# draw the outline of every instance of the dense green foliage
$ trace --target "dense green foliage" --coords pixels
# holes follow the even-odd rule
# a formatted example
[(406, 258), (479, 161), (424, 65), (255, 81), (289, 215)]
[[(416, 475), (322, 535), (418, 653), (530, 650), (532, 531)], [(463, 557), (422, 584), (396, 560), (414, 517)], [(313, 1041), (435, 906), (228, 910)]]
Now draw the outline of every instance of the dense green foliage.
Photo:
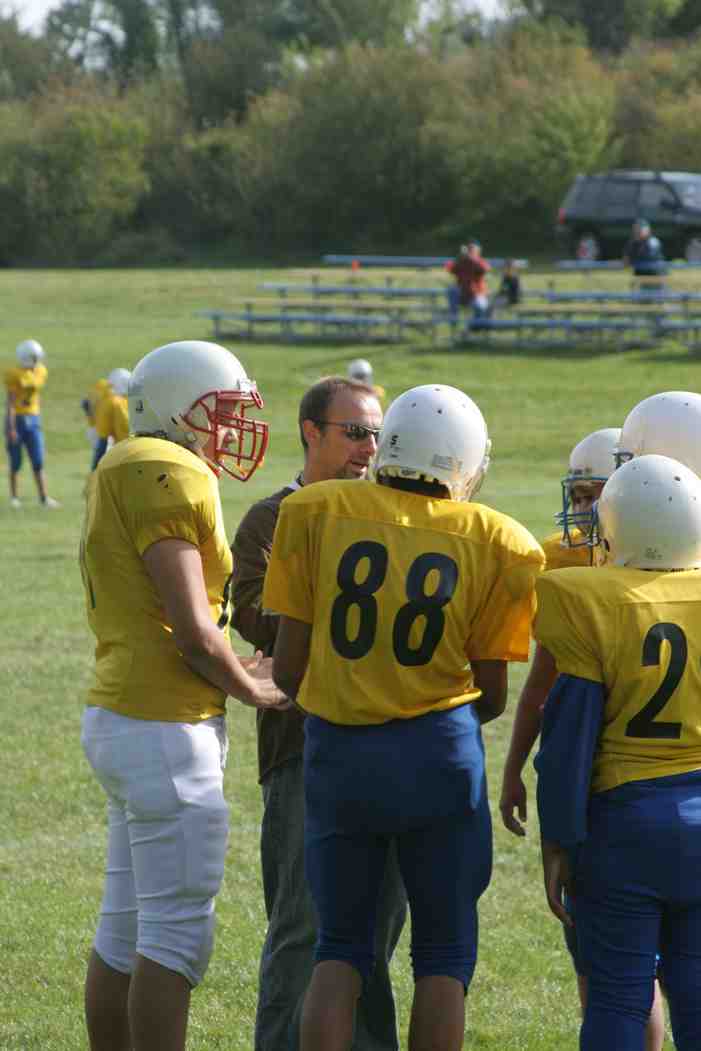
[(301, 256), (326, 250), (448, 251), (469, 232), (500, 252), (548, 253), (558, 204), (575, 174), (617, 165), (701, 170), (696, 120), (701, 102), (701, 5), (695, 0), (629, 0), (616, 6), (572, 0), (511, 0), (507, 14), (493, 23), (466, 13), (461, 0), (447, 0), (420, 13), (418, 0), (71, 0), (62, 0), (39, 37), (22, 32), (14, 16), (0, 17), (0, 202), (5, 220), (0, 238), (0, 260), (6, 264), (177, 261), (196, 251), (199, 257)]

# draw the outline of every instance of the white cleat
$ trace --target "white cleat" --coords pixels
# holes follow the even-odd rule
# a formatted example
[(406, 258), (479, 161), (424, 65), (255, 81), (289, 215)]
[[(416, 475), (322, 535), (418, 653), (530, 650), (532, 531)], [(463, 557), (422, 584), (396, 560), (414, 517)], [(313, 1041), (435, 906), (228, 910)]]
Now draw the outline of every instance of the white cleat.
[(10, 500), (10, 507), (13, 509), (20, 509), (22, 506), (20, 499), (17, 497), (12, 497)]
[(41, 506), (46, 509), (58, 509), (62, 506), (58, 501), (47, 495), (42, 502), (41, 500)]

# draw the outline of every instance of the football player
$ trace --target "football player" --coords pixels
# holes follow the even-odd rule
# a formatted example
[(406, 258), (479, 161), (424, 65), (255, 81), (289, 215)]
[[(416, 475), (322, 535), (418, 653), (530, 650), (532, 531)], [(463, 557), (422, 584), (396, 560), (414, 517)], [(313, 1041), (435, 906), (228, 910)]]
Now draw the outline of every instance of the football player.
[[(562, 480), (562, 512), (556, 517), (561, 528), (541, 542), (546, 556), (546, 570), (590, 565), (592, 548), (589, 542), (592, 525), (592, 508), (616, 465), (616, 456), (622, 431), (616, 428), (604, 428), (587, 435), (571, 450), (567, 474)], [(504, 826), (517, 836), (525, 836), (524, 824), (527, 818), (527, 792), (522, 773), (540, 731), (543, 707), (557, 676), (555, 665), (547, 651), (537, 644), (533, 660), (518, 703), (502, 779), (500, 810)], [(647, 1051), (661, 1051), (664, 1040), (664, 1016), (661, 995), (657, 984), (647, 1037)], [(586, 1009), (587, 981), (572, 926), (564, 926), (565, 939), (575, 968), (581, 1010)]]
[(581, 1051), (643, 1051), (655, 981), (657, 956), (661, 955), (675, 1044), (679, 1051), (696, 1051), (701, 1045), (701, 1010), (698, 993), (701, 982), (701, 793), (701, 649), (698, 638), (701, 603), (701, 480), (681, 462), (653, 454), (639, 456), (621, 466), (606, 483), (597, 506), (598, 538), (604, 554), (603, 566), (567, 568), (543, 575), (539, 582), (535, 636), (557, 666), (558, 678), (545, 706), (541, 745), (536, 761), (545, 886), (549, 907), (566, 926), (573, 923), (563, 901), (564, 892), (576, 896), (576, 939), (588, 979), (588, 996), (580, 1038)]
[(108, 446), (122, 440), (129, 435), (129, 426), (127, 398), (129, 381), (131, 374), (126, 368), (115, 368), (107, 376), (108, 387), (97, 402), (94, 411), (94, 425), (96, 437), (91, 468), (95, 469), (107, 450)]
[(348, 378), (356, 382), (364, 384), (372, 388), (377, 398), (381, 404), (386, 395), (386, 391), (382, 386), (374, 384), (374, 377), (373, 368), (370, 362), (365, 359), (354, 359), (349, 363), (347, 372)]
[(506, 702), (508, 660), (527, 660), (535, 579), (545, 560), (540, 546), (520, 524), (492, 509), (472, 501), (487, 468), (490, 444), (481, 411), (465, 393), (438, 383), (408, 390), (390, 405), (379, 436), (374, 481), (323, 481), (289, 495), (282, 504), (264, 587), (263, 606), (282, 615), (274, 652), (274, 680), (305, 712), (306, 872), (321, 921), (316, 962), (303, 1010), (302, 1051), (351, 1047), (355, 1003), (373, 963), (373, 936), (377, 898), (389, 844), (394, 840), (411, 908), (413, 970), (416, 983), (411, 1025), (412, 1047), (457, 1051), (463, 1043), (465, 994), (475, 966), (477, 943), (477, 901), (491, 878), (491, 831), (480, 724), (501, 715)]
[(129, 390), (129, 419), (134, 435), (112, 446), (90, 477), (81, 550), (81, 564), (89, 625), (97, 639), (95, 674), (83, 718), (83, 747), (108, 800), (109, 835), (104, 898), (86, 980), (86, 1015), (91, 1051), (184, 1049), (191, 990), (205, 974), (213, 943), (214, 903), (223, 874), (229, 824), (221, 774), (227, 746), (224, 717), (227, 694), (257, 708), (287, 704), (270, 677), (270, 659), (236, 657), (228, 641), (230, 552), (221, 512), (217, 477), (223, 472), (245, 482), (261, 464), (267, 443), (268, 425), (245, 415), (264, 403), (236, 356), (216, 344), (185, 341), (158, 347), (136, 364)]
[(40, 390), (46, 383), (48, 371), (44, 363), (45, 355), (41, 344), (32, 338), (21, 342), (16, 348), (17, 365), (6, 370), (4, 378), (7, 394), (5, 420), (5, 433), (9, 464), (10, 506), (17, 510), (22, 506), (18, 494), (18, 476), (22, 463), (22, 451), (24, 447), (31, 462), (41, 506), (47, 509), (56, 509), (61, 505), (48, 495), (44, 471), (44, 441), (40, 413)]
[[(556, 516), (561, 528), (542, 541), (547, 571), (567, 566), (590, 565), (591, 549), (588, 541), (592, 523), (592, 508), (606, 481), (615, 469), (615, 456), (621, 433), (620, 429), (604, 428), (587, 435), (570, 452), (567, 475), (562, 479), (562, 512)], [(542, 708), (556, 677), (555, 667), (540, 649), (536, 648), (533, 661), (516, 710), (509, 750), (503, 774), (500, 808), (503, 822), (507, 829), (518, 836), (526, 835), (523, 825), (527, 816), (527, 791), (521, 774), (540, 730)]]
[(93, 429), (92, 433), (88, 432), (89, 439), (93, 445), (96, 439), (96, 435), (94, 431), (95, 415), (96, 406), (100, 400), (109, 389), (110, 385), (108, 378), (104, 377), (97, 380), (90, 392), (88, 396), (82, 399), (80, 404), (82, 409), (85, 414), (89, 427)]

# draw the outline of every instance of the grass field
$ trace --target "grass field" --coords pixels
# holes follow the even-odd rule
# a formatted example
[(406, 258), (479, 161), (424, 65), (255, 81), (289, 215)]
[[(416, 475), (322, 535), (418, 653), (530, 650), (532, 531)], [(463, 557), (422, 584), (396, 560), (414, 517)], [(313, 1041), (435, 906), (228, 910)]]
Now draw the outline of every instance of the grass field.
[[(49, 380), (43, 401), (49, 492), (63, 503), (61, 512), (40, 510), (26, 466), (21, 478), (22, 511), (8, 509), (6, 476), (0, 496), (0, 544), (3, 552), (0, 645), (3, 772), (0, 781), (0, 967), (4, 982), (0, 1005), (0, 1051), (73, 1051), (86, 1046), (82, 1017), (82, 980), (101, 893), (105, 807), (79, 747), (79, 721), (92, 661), (76, 555), (89, 453), (79, 401), (95, 380), (117, 366), (130, 367), (151, 348), (177, 338), (207, 338), (206, 322), (193, 316), (196, 309), (227, 306), (234, 296), (252, 295), (259, 280), (282, 278), (280, 271), (3, 271), (0, 275), (2, 357), (10, 365), (19, 339), (36, 337), (46, 349)], [(408, 345), (368, 346), (241, 345), (236, 349), (264, 395), (272, 438), (266, 464), (249, 484), (222, 483), (223, 506), (231, 535), (247, 505), (290, 479), (301, 463), (295, 425), (298, 400), (307, 385), (359, 355), (370, 358), (390, 398), (420, 382), (444, 381), (466, 389), (482, 407), (493, 442), (493, 461), (481, 498), (519, 519), (539, 537), (550, 531), (568, 450), (581, 437), (597, 427), (618, 425), (641, 397), (663, 389), (701, 389), (701, 361), (671, 342), (651, 350), (595, 353), (583, 348), (543, 351), (437, 349), (417, 339)], [(469, 997), (465, 1047), (497, 1051), (560, 1051), (577, 1046), (578, 1016), (574, 979), (557, 923), (547, 911), (541, 886), (536, 818), (532, 807), (527, 840), (516, 840), (501, 828), (496, 807), (494, 880), (482, 900), (480, 957)], [(265, 925), (258, 865), (260, 801), (256, 777), (254, 716), (232, 701), (229, 710), (231, 747), (226, 789), (233, 813), (228, 869), (219, 902), (217, 943), (208, 976), (193, 998), (189, 1046), (195, 1051), (251, 1050), (258, 958)], [(512, 700), (506, 716), (486, 728), (492, 796), (495, 803), (515, 699), (526, 669), (512, 669)], [(405, 942), (396, 954), (394, 977), (402, 1034), (406, 1038), (412, 987)]]

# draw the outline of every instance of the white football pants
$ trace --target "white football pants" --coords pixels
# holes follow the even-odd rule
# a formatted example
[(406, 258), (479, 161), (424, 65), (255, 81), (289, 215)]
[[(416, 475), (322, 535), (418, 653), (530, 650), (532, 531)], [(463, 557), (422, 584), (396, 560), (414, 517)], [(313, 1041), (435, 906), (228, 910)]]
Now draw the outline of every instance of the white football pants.
[(82, 744), (87, 757), (108, 798), (108, 844), (105, 888), (95, 943), (96, 952), (112, 969), (131, 974), (137, 953), (185, 976), (194, 987), (203, 978), (211, 955), (214, 931), (214, 901), (223, 877), (228, 831), (228, 807), (223, 796), (223, 772), (227, 749), (226, 722), (222, 715), (197, 724), (160, 722), (123, 717), (106, 709), (87, 706), (83, 718)]

